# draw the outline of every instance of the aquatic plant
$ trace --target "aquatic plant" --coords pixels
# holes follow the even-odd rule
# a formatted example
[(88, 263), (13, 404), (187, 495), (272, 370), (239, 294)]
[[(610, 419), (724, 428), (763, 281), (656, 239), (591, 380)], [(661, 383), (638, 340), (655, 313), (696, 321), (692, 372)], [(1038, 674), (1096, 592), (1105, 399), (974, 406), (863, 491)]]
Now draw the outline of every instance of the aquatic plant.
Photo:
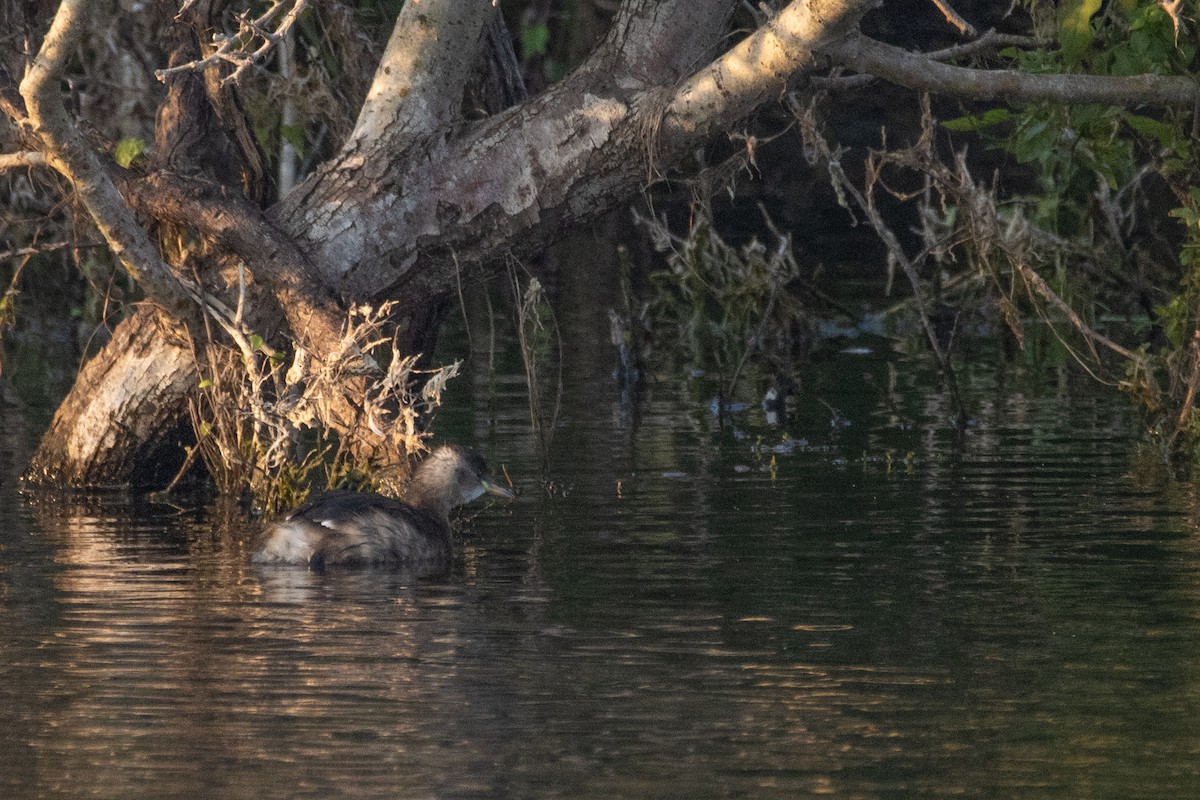
[[(543, 286), (536, 277), (530, 275), (523, 289), (515, 261), (509, 261), (509, 276), (512, 288), (517, 337), (524, 369), (528, 394), (531, 426), (536, 435), (544, 473), (548, 475), (550, 446), (561, 407), (563, 387), (561, 377), (562, 354), (561, 349), (561, 338), (553, 312), (546, 298)], [(553, 405), (548, 409), (542, 398), (542, 365), (550, 362), (553, 354), (553, 362), (559, 366)]]
[(656, 343), (673, 349), (689, 367), (715, 373), (719, 379), (722, 405), (732, 398), (747, 364), (753, 362), (779, 377), (788, 378), (811, 337), (811, 319), (800, 300), (787, 286), (801, 275), (790, 237), (771, 226), (775, 241), (769, 246), (755, 239), (739, 247), (727, 243), (713, 227), (707, 213), (699, 213), (684, 236), (673, 233), (666, 220), (634, 215), (649, 235), (656, 250), (665, 256), (665, 266), (649, 273), (651, 291), (648, 314), (658, 332)]

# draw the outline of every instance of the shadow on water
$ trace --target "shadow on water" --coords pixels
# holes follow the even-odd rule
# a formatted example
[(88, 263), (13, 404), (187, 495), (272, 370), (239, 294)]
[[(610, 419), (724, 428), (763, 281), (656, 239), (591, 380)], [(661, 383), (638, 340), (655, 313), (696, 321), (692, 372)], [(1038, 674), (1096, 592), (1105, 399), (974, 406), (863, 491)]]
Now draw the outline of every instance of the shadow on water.
[[(1168, 483), (1133, 439), (1125, 403), (1059, 373), (976, 366), (965, 376), (976, 412), (967, 430), (955, 430), (932, 377), (902, 358), (879, 351), (835, 353), (809, 370), (786, 427), (771, 426), (758, 405), (714, 417), (704, 379), (657, 375), (635, 407), (623, 402), (612, 374), (602, 268), (551, 287), (565, 330), (563, 414), (553, 442), (551, 487), (542, 487), (518, 358), (502, 350), (494, 379), (478, 356), (438, 424), (443, 436), (475, 443), (525, 489), (517, 501), (469, 508), (450, 575), (437, 581), (379, 572), (325, 573), (250, 566), (244, 544), (254, 525), (219, 507), (184, 509), (103, 497), (81, 504), (18, 501), (9, 444), (0, 481), (0, 797), (628, 797), (1191, 796), (1200, 786), (1196, 720), (1200, 715), (1200, 568), (1193, 487)], [(6, 414), (0, 441), (14, 434)]]

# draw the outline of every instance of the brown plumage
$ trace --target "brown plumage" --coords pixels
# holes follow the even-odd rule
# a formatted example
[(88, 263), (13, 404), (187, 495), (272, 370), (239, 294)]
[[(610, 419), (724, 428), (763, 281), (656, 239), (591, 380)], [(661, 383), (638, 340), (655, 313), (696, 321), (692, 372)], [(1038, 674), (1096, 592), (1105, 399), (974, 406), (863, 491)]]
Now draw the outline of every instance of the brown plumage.
[(417, 468), (403, 501), (372, 494), (341, 491), (325, 492), (268, 527), (252, 559), (257, 563), (305, 564), (318, 569), (330, 566), (409, 566), (428, 573), (446, 567), (451, 557), (450, 511), (485, 494), (512, 498), (512, 493), (492, 479), (482, 458), (467, 448), (446, 444), (433, 451)]

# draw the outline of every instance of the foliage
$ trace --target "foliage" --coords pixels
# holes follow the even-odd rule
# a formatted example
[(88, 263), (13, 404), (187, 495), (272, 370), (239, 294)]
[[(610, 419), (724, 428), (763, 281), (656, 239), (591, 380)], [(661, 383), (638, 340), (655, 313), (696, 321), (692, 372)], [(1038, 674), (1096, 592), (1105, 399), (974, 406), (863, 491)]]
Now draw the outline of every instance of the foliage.
[(120, 140), (116, 145), (113, 152), (113, 158), (118, 165), (127, 169), (141, 157), (146, 149), (146, 142), (142, 139), (133, 137)]
[[(419, 422), (439, 405), (446, 382), (457, 374), (459, 363), (428, 371), (415, 368), (419, 357), (399, 354), (395, 339), (382, 335), (390, 305), (377, 308), (361, 307), (352, 311), (342, 340), (331, 356), (322, 361), (297, 348), (290, 361), (264, 344), (261, 338), (229, 331), (237, 345), (234, 349), (210, 340), (205, 350), (204, 376), (189, 409), (197, 439), (197, 450), (222, 493), (237, 494), (248, 490), (268, 514), (295, 505), (303, 499), (316, 475), (323, 473), (323, 484), (331, 488), (366, 488), (396, 494), (406, 476), (404, 457), (421, 453), (427, 433)], [(317, 421), (340, 415), (345, 429), (338, 436), (321, 428)]]
[(546, 56), (550, 35), (549, 27), (544, 24), (533, 25), (523, 26), (520, 31), (521, 57), (527, 59), (537, 56)]
[[(1098, 306), (1134, 319), (1153, 314), (1139, 329), (1153, 340), (1132, 343), (1122, 384), (1162, 432), (1174, 455), (1193, 462), (1200, 456), (1200, 420), (1194, 408), (1200, 377), (1200, 233), (1200, 164), (1196, 159), (1194, 118), (1191, 109), (1150, 114), (1112, 106), (1038, 104), (1024, 109), (986, 109), (942, 123), (947, 131), (979, 133), (989, 144), (1032, 170), (1037, 190), (1008, 197), (1002, 207), (1010, 218), (1016, 213), (1049, 235), (1058, 254), (1052, 285), (1081, 319), (1096, 318)], [(1200, 66), (1194, 36), (1184, 35), (1179, 5), (1133, 0), (1104, 4), (1094, 0), (1068, 0), (1049, 15), (1047, 4), (1031, 0), (1025, 4), (1046, 38), (1058, 38), (1058, 50), (1005, 49), (1001, 55), (1026, 72), (1074, 72), (1116, 76), (1140, 74), (1195, 75)], [(1170, 214), (1184, 225), (1166, 232), (1155, 227), (1148, 215), (1163, 196), (1176, 198)], [(1177, 280), (1175, 294), (1161, 289)], [(1177, 260), (1163, 257), (1174, 249)]]

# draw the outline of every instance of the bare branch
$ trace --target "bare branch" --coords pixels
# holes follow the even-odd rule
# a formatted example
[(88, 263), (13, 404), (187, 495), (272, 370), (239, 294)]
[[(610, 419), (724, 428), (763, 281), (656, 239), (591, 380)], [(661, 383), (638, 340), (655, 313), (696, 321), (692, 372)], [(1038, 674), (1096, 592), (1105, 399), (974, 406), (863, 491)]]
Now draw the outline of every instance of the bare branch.
[(889, 265), (898, 264), (907, 277), (926, 337), (944, 375), (960, 414), (965, 413), (958, 394), (957, 384), (952, 364), (941, 344), (931, 321), (930, 308), (915, 264), (906, 254), (890, 226), (886, 223), (869, 195), (865, 196), (849, 178), (841, 167), (840, 154), (832, 151), (817, 126), (812, 108), (802, 108), (794, 98), (788, 97), (788, 104), (801, 128), (805, 143), (814, 148), (819, 162), (826, 167), (840, 203), (850, 210), (845, 198), (848, 194), (867, 219), (888, 251)]
[(190, 293), (162, 260), (154, 244), (138, 224), (131, 209), (126, 205), (95, 154), (83, 140), (63, 104), (59, 88), (68, 58), (75, 52), (88, 25), (92, 4), (85, 0), (62, 0), (38, 54), (20, 86), (31, 124), (45, 145), (48, 163), (72, 183), (80, 199), (123, 267), (138, 283), (150, 299), (177, 315), (192, 307)]
[[(170, 75), (193, 71), (201, 71), (221, 63), (235, 64), (235, 70), (223, 79), (222, 84), (236, 83), (250, 67), (265, 60), (274, 48), (290, 31), (307, 5), (307, 0), (292, 0), (292, 6), (272, 31), (270, 24), (287, 4), (289, 0), (275, 0), (265, 13), (254, 19), (249, 19), (247, 14), (239, 15), (239, 32), (231, 36), (216, 34), (213, 39), (216, 49), (205, 58), (172, 67), (155, 71), (155, 76), (164, 84)], [(251, 53), (246, 53), (244, 48), (258, 37), (263, 43)], [(180, 13), (184, 13), (192, 3), (187, 3)]]
[(60, 241), (29, 246), (6, 251), (0, 251), (0, 261), (34, 255), (40, 255), (69, 247), (75, 249), (82, 249), (88, 247), (95, 247), (104, 245), (92, 245), (71, 241)]
[(1031, 74), (1010, 70), (979, 70), (938, 63), (927, 56), (915, 54), (871, 39), (858, 33), (853, 33), (822, 48), (822, 52), (836, 62), (861, 72), (875, 75), (907, 88), (980, 100), (1001, 99), (1012, 102), (1092, 103), (1122, 106), (1143, 106), (1188, 107), (1200, 101), (1200, 87), (1193, 78), (1151, 75), (1123, 76), (1103, 76), (1068, 74)]
[(993, 28), (987, 31), (977, 39), (940, 50), (927, 53), (926, 57), (941, 62), (948, 62), (980, 53), (1006, 47), (1033, 47), (1040, 44), (1039, 40), (1033, 37), (1015, 34), (1006, 34), (1000, 33)]
[(942, 13), (947, 21), (956, 28), (965, 36), (973, 36), (977, 35), (976, 29), (968, 22), (952, 7), (944, 0), (930, 0)]
[[(949, 62), (1006, 47), (1034, 47), (1041, 44), (1036, 38), (1014, 34), (1002, 34), (991, 28), (977, 39), (972, 41), (924, 54), (926, 58), (941, 62)], [(817, 89), (829, 91), (847, 91), (863, 87), (881, 79), (878, 75), (865, 74), (821, 76), (811, 78), (810, 85)]]

